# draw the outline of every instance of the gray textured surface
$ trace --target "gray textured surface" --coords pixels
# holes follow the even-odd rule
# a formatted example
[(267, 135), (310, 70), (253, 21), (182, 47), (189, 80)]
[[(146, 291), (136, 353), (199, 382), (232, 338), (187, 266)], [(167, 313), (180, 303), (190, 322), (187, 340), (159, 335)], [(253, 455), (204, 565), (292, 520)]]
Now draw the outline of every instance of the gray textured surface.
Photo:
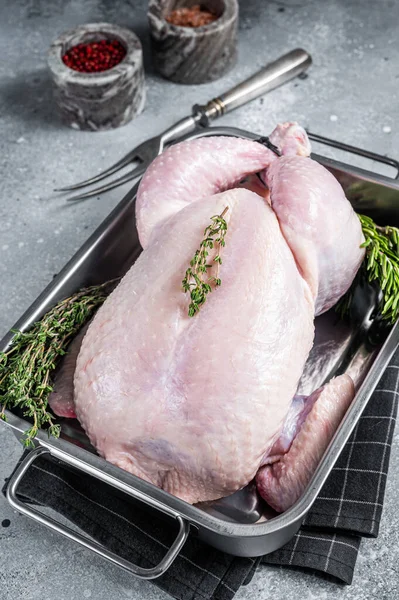
[[(311, 52), (315, 61), (307, 79), (295, 81), (225, 118), (223, 122), (268, 133), (277, 120), (295, 119), (316, 132), (399, 158), (398, 105), (399, 54), (397, 43), (399, 35), (399, 3), (394, 1), (298, 0), (274, 2), (261, 0), (241, 2), (239, 61), (237, 67), (219, 82), (198, 87), (181, 87), (148, 74), (148, 98), (145, 111), (127, 126), (111, 132), (91, 133), (74, 131), (60, 124), (52, 103), (45, 63), (46, 46), (62, 31), (77, 24), (102, 20), (132, 27), (143, 41), (148, 70), (149, 56), (144, 1), (100, 0), (73, 1), (55, 0), (0, 0), (0, 275), (0, 334), (7, 330), (122, 196), (123, 189), (114, 190), (105, 196), (74, 205), (65, 204), (63, 197), (51, 193), (54, 184), (71, 183), (98, 171), (139, 142), (184, 115), (195, 101), (203, 102), (253, 72), (263, 64), (294, 47), (302, 46)], [(162, 600), (168, 597), (150, 584), (137, 580), (14, 513), (0, 497), (0, 598), (76, 600), (81, 598)], [(399, 433), (395, 435), (384, 513), (379, 539), (363, 541), (353, 585), (346, 589), (309, 574), (263, 567), (248, 586), (239, 592), (237, 599), (280, 600), (299, 597), (304, 600), (341, 598), (347, 600), (366, 598), (385, 600), (399, 599), (399, 515), (397, 509), (397, 489), (399, 485)], [(8, 475), (21, 449), (6, 428), (0, 426), (0, 482)], [(1, 527), (4, 518), (11, 521), (10, 527)]]

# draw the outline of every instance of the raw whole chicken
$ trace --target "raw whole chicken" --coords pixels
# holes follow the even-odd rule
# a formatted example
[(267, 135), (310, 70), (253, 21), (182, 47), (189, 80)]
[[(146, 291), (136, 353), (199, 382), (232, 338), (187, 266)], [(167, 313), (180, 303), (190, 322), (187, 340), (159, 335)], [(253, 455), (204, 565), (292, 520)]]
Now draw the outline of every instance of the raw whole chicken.
[[(294, 122), (277, 126), (270, 138), (271, 145), (230, 137), (208, 137), (176, 144), (152, 162), (140, 185), (136, 205), (137, 228), (144, 251), (97, 313), (84, 336), (74, 374), (74, 412), (100, 454), (114, 464), (191, 503), (213, 500), (233, 493), (255, 478), (260, 493), (277, 512), (288, 509), (301, 495), (353, 397), (355, 389), (349, 376), (340, 376), (308, 397), (294, 395), (314, 338), (314, 317), (332, 307), (349, 287), (363, 259), (361, 225), (338, 182), (327, 170), (309, 158), (310, 148), (305, 131)], [(221, 286), (214, 288), (196, 316), (188, 317), (189, 294), (182, 293), (182, 279), (213, 215), (225, 214), (227, 226), (222, 265), (211, 266), (210, 275), (221, 277)], [(51, 400), (53, 409), (60, 414), (65, 397), (70, 417), (71, 397), (59, 390)]]

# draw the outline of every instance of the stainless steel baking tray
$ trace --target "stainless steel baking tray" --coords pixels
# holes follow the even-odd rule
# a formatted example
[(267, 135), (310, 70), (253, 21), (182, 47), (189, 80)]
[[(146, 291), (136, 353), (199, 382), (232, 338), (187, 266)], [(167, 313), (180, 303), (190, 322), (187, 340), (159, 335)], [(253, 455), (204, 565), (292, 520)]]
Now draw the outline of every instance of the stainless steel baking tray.
[[(377, 383), (399, 342), (399, 325), (390, 328), (372, 317), (378, 293), (367, 287), (358, 289), (353, 307), (350, 324), (340, 321), (334, 310), (316, 319), (316, 338), (314, 347), (306, 365), (300, 386), (301, 391), (310, 392), (334, 375), (347, 372), (355, 379), (357, 392), (353, 402), (302, 497), (285, 513), (277, 515), (258, 498), (253, 483), (228, 498), (214, 502), (192, 506), (107, 462), (97, 455), (77, 422), (59, 419), (63, 429), (60, 439), (49, 439), (45, 431), (40, 431), (36, 439), (36, 445), (15, 474), (8, 488), (8, 500), (19, 511), (85, 546), (142, 578), (154, 578), (165, 572), (182, 547), (190, 531), (216, 548), (239, 556), (256, 556), (271, 552), (288, 541), (298, 530), (356, 424)], [(17, 495), (17, 487), (24, 473), (39, 455), (45, 455), (83, 473), (93, 476), (113, 486), (116, 493), (125, 493), (133, 503), (139, 501), (177, 521), (179, 530), (175, 541), (159, 565), (150, 569), (143, 569), (122, 559), (91, 539), (59, 523), (22, 502)], [(15, 325), (12, 329), (25, 330), (57, 302), (82, 287), (100, 283), (124, 274), (141, 252), (135, 225), (135, 200), (137, 183)], [(366, 212), (382, 223), (399, 224), (399, 182), (395, 179), (317, 155), (312, 157), (328, 168), (341, 183), (356, 209)], [(397, 169), (396, 161), (310, 134), (312, 141), (320, 142)], [(227, 135), (255, 139), (260, 135), (230, 127), (215, 127), (201, 130), (189, 135), (185, 139), (213, 135)], [(7, 424), (19, 439), (30, 424), (16, 411), (6, 411)], [(11, 330), (0, 343), (0, 351), (4, 351), (12, 340), (13, 334)]]

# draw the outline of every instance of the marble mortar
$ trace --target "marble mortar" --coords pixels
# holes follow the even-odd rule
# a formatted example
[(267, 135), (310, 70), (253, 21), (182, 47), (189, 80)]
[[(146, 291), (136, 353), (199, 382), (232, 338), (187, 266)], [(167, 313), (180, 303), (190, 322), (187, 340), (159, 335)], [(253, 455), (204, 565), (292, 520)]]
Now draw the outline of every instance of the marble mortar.
[(148, 16), (155, 68), (163, 77), (177, 83), (190, 84), (198, 84), (213, 81), (221, 77), (235, 64), (237, 56), (237, 42), (238, 4), (237, 0), (204, 0), (200, 5), (218, 15), (218, 19), (207, 25), (199, 27), (183, 27), (170, 24), (166, 18), (173, 10), (198, 4), (198, 0), (149, 0)]
[[(96, 23), (81, 26), (60, 35), (51, 45), (48, 51), (48, 64), (54, 85), (55, 101), (64, 120), (68, 125), (76, 129), (97, 131), (115, 128), (126, 124), (142, 111), (145, 101), (145, 87), (142, 46), (137, 36), (130, 30), (106, 23)], [(108, 70), (96, 73), (83, 73), (67, 67), (62, 60), (64, 53), (77, 44), (98, 41), (102, 39), (116, 39), (126, 48), (126, 55), (120, 63)]]

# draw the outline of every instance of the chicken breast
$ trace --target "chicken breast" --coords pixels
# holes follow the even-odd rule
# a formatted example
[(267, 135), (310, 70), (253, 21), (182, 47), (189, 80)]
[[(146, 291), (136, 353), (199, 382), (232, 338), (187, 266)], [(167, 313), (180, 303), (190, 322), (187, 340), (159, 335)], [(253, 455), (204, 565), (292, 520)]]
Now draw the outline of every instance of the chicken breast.
[[(202, 200), (178, 212), (147, 249), (98, 312), (86, 335), (78, 358), (75, 376), (75, 410), (92, 443), (106, 459), (191, 503), (219, 498), (237, 490), (253, 478), (263, 458), (278, 436), (312, 344), (314, 305), (308, 286), (298, 272), (293, 256), (282, 235), (274, 212), (259, 196), (245, 189), (234, 189)], [(189, 298), (182, 291), (182, 279), (211, 216), (222, 212), (227, 207), (228, 230), (223, 256), (222, 286), (211, 293), (206, 303), (195, 318), (188, 317)]]

